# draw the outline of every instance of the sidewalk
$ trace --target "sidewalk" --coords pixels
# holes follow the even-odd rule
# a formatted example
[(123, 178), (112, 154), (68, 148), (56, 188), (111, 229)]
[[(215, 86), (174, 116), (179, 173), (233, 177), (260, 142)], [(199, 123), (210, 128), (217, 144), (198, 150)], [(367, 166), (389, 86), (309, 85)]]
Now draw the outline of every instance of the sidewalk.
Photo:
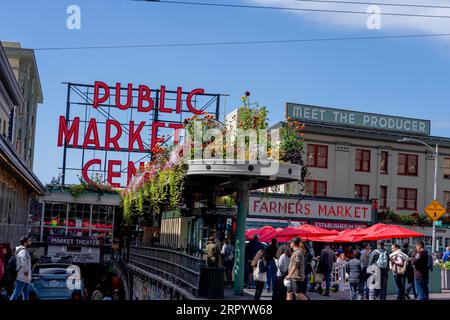
[[(348, 291), (340, 291), (336, 292), (330, 292), (330, 297), (325, 297), (315, 292), (307, 292), (308, 297), (312, 300), (350, 300), (349, 293)], [(441, 293), (430, 293), (430, 300), (450, 300), (450, 290), (445, 290)], [(265, 289), (262, 295), (261, 300), (272, 300), (272, 293), (268, 293)], [(249, 295), (252, 299), (254, 295), (254, 289), (244, 289), (245, 295), (246, 296), (245, 301)], [(396, 295), (389, 295), (387, 300), (396, 300)]]

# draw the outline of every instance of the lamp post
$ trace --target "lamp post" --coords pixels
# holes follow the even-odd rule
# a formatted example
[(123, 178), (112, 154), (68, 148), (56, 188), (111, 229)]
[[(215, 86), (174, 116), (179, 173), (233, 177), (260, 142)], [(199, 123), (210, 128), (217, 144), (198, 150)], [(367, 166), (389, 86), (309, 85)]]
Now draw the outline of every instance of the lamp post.
[[(434, 200), (437, 200), (437, 183), (438, 161), (439, 154), (438, 149), (438, 144), (435, 145), (435, 149), (431, 146), (425, 142), (417, 139), (404, 137), (403, 139), (397, 141), (400, 142), (415, 142), (424, 145), (432, 154), (434, 158), (434, 195), (433, 193)], [(432, 252), (434, 252), (438, 251), (438, 247), (436, 243), (436, 224), (434, 220), (432, 223)]]

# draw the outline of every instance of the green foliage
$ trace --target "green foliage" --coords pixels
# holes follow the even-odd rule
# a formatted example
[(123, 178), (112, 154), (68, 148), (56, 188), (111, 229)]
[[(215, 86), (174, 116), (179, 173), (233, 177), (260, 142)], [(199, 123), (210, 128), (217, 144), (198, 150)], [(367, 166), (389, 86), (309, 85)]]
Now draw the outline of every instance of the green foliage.
[(446, 271), (450, 270), (450, 261), (445, 261), (447, 262), (440, 261), (440, 262), (436, 264), (441, 270), (445, 270)]
[(405, 215), (399, 214), (388, 208), (386, 212), (382, 213), (381, 211), (379, 214), (379, 220), (383, 222), (390, 223), (395, 223), (407, 225), (420, 226), (424, 226), (431, 225), (430, 219), (425, 215), (421, 215), (417, 213), (414, 213), (410, 215)]
[(302, 130), (304, 129), (304, 125), (295, 120), (288, 119), (286, 125), (282, 127), (280, 131), (281, 141), (280, 146), (281, 152), (280, 156), (282, 161), (289, 162), (293, 164), (304, 165), (303, 156), (303, 151), (304, 143)]
[(133, 191), (124, 192), (122, 195), (122, 205), (124, 209), (124, 217), (126, 221), (130, 223), (138, 217), (148, 217), (160, 214), (162, 209), (167, 205), (172, 210), (179, 211), (184, 188), (184, 179), (185, 171), (183, 165), (177, 165), (170, 168), (162, 169), (156, 172), (143, 183), (140, 187)]
[(87, 192), (86, 184), (85, 183), (81, 183), (76, 185), (71, 185), (68, 189), (72, 196), (76, 198), (83, 194)]

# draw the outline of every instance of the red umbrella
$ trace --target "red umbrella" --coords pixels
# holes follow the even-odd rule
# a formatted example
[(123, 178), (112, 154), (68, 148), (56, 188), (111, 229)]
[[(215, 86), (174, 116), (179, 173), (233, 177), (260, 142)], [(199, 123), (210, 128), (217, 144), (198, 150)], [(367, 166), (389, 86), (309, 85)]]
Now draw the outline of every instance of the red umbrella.
[(424, 236), (424, 234), (416, 232), (412, 230), (395, 225), (389, 225), (379, 230), (374, 232), (367, 235), (362, 238), (364, 240), (379, 240), (386, 239), (401, 238), (420, 237)]
[(268, 232), (273, 232), (275, 229), (271, 226), (265, 226), (259, 229), (247, 230), (246, 234), (246, 239), (248, 240), (252, 239), (255, 234), (258, 234), (260, 237), (264, 235)]
[(371, 227), (363, 229), (361, 229), (353, 233), (353, 235), (358, 236), (365, 236), (381, 230), (384, 228), (388, 227), (388, 225), (380, 223), (378, 223), (376, 224), (371, 226)]
[(270, 231), (260, 236), (260, 241), (266, 243), (271, 242), (272, 239), (276, 237), (277, 234), (283, 230), (282, 228), (278, 228), (282, 230), (275, 229), (277, 230)]
[(277, 234), (277, 238), (281, 241), (287, 241), (294, 237), (299, 237), (308, 239), (310, 238), (328, 235), (334, 235), (339, 233), (328, 230), (314, 226), (305, 224), (295, 228), (287, 228), (283, 231)]

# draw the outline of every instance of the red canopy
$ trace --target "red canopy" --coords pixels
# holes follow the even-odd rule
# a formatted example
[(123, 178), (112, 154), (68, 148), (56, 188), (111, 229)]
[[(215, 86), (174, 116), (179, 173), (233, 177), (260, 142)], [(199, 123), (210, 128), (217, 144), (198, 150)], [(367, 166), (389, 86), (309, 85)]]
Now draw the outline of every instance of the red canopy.
[(358, 229), (347, 229), (343, 230), (336, 235), (323, 236), (319, 237), (311, 237), (310, 240), (318, 242), (333, 242), (337, 243), (352, 242), (357, 242), (361, 241), (362, 236), (358, 236), (352, 235), (356, 232), (359, 231), (359, 227)]
[(271, 241), (274, 237), (275, 239), (277, 234), (283, 231), (283, 228), (278, 228), (271, 231), (268, 231), (262, 235), (260, 235), (260, 241), (266, 243), (271, 242)]
[(306, 224), (300, 226), (295, 228), (289, 227), (275, 236), (281, 241), (288, 241), (294, 237), (300, 237), (304, 239), (311, 240), (316, 237), (339, 234), (329, 230), (314, 226)]
[(261, 237), (260, 238), (264, 236), (269, 233), (272, 233), (276, 230), (271, 226), (265, 226), (259, 229), (247, 230), (245, 234), (247, 240), (248, 240), (252, 239), (255, 234), (257, 234)]
[(399, 238), (421, 237), (425, 235), (424, 234), (416, 232), (412, 230), (396, 225), (387, 225), (379, 230), (372, 233), (370, 233), (362, 238), (364, 240), (378, 240), (398, 238)]
[(380, 230), (388, 226), (387, 224), (378, 223), (368, 228), (364, 228), (357, 231), (353, 233), (353, 235), (358, 236), (365, 236), (371, 234)]

